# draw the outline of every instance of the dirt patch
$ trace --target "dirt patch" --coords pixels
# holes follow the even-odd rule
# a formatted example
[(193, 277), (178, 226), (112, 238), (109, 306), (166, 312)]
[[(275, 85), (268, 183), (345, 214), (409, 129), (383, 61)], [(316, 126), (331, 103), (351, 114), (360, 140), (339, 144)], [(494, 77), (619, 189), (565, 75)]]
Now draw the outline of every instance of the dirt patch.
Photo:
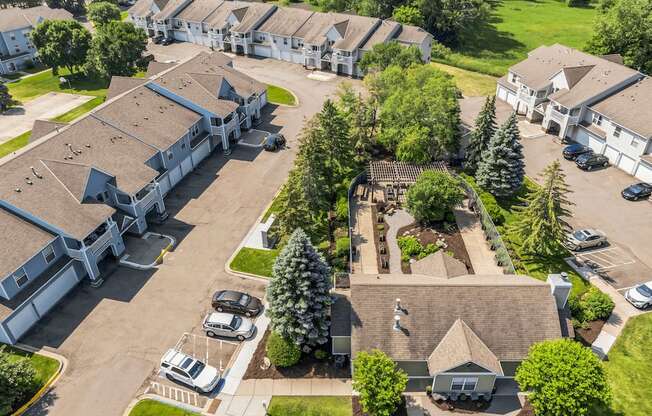
[[(383, 274), (389, 273), (389, 259), (390, 253), (387, 245), (385, 236), (388, 234), (389, 226), (385, 221), (379, 224), (377, 219), (379, 212), (377, 205), (371, 205), (371, 213), (373, 224), (373, 232), (375, 245), (377, 252), (376, 251), (377, 264), (379, 272)], [(380, 253), (381, 247), (384, 247), (384, 253)], [(382, 225), (383, 229), (381, 231), (378, 227)], [(383, 235), (382, 240), (381, 239), (381, 234)], [(384, 258), (386, 262), (382, 262)]]
[[(362, 407), (359, 401), (359, 396), (352, 396), (352, 404), (353, 416), (370, 416), (362, 410)], [(406, 406), (406, 402), (405, 398), (403, 398), (396, 411), (392, 416), (408, 416)]]
[(606, 322), (605, 320), (597, 320), (585, 323), (586, 328), (575, 328), (576, 339), (583, 344), (590, 347), (597, 338), (603, 327)]
[[(456, 225), (449, 224), (446, 228), (444, 222), (437, 222), (425, 226), (415, 223), (408, 225), (398, 230), (397, 237), (410, 235), (416, 237), (424, 248), (429, 244), (436, 244), (438, 240), (444, 240), (447, 247), (441, 249), (453, 254), (453, 257), (459, 260), (466, 265), (469, 274), (474, 274), (474, 272), (470, 258), (459, 230)], [(402, 262), (402, 271), (407, 274), (411, 273), (409, 262)]]
[[(333, 361), (332, 356), (324, 360), (318, 360), (311, 354), (303, 354), (298, 364), (288, 368), (278, 368), (273, 365), (266, 369), (262, 368), (266, 354), (265, 347), (271, 331), (267, 330), (263, 338), (259, 344), (252, 358), (243, 379), (272, 379), (295, 378), (351, 378), (350, 366), (345, 364), (344, 368), (337, 368)], [(331, 346), (330, 342), (320, 347), (325, 351), (331, 351)]]

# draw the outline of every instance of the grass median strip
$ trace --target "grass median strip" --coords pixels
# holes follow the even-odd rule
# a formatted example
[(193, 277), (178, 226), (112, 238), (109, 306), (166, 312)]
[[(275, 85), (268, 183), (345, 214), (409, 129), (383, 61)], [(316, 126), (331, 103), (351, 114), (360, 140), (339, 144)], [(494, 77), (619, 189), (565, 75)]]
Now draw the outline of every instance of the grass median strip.
[(244, 247), (242, 247), (229, 266), (232, 270), (257, 275), (263, 277), (271, 277), (272, 273), (272, 269), (275, 260), (279, 253), (277, 249), (267, 250)]
[(29, 139), (31, 135), (31, 130), (24, 133), (1, 144), (0, 145), (0, 157), (3, 157), (23, 147), (28, 144)]
[(58, 116), (51, 120), (65, 123), (70, 122), (83, 115), (87, 113), (104, 102), (105, 98), (103, 97), (96, 97), (79, 106), (74, 108), (69, 111)]
[(129, 416), (200, 416), (198, 413), (192, 412), (157, 401), (149, 399), (145, 399), (136, 404), (129, 414)]
[(271, 416), (352, 416), (352, 402), (351, 397), (341, 396), (273, 396), (269, 406), (268, 413)]
[(267, 95), (269, 103), (278, 104), (292, 106), (296, 105), (296, 100), (293, 94), (289, 91), (283, 88), (274, 85), (268, 84), (267, 87)]

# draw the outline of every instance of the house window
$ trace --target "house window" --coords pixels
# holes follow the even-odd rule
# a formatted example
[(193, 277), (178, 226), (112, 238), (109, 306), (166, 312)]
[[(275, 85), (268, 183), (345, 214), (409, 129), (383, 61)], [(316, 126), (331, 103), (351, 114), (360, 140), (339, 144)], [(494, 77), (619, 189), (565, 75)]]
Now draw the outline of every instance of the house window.
[(15, 40), (16, 38), (14, 33), (13, 32), (10, 36), (11, 41), (12, 40)]
[(451, 391), (474, 391), (477, 385), (478, 379), (477, 377), (453, 377), (451, 385)]
[(16, 272), (13, 276), (14, 279), (18, 287), (20, 288), (24, 286), (28, 283), (29, 280), (23, 268), (22, 268)]
[(601, 126), (602, 122), (602, 117), (601, 115), (593, 114), (593, 124), (596, 124), (597, 126)]
[(614, 128), (613, 136), (617, 138), (620, 137), (622, 129), (620, 129), (622, 128), (618, 126)]
[(632, 139), (630, 143), (630, 145), (634, 148), (638, 148), (639, 145), (639, 141), (635, 139)]
[(283, 41), (284, 45), (287, 45), (288, 43), (288, 42), (287, 38), (284, 38)]
[(515, 84), (517, 81), (517, 77), (516, 75), (512, 73), (510, 78), (510, 82)]
[(172, 160), (173, 158), (173, 153), (172, 151), (168, 151), (167, 154), (168, 160)]
[(42, 253), (45, 260), (48, 264), (55, 260), (55, 254), (54, 249), (52, 245), (49, 245), (44, 249)]
[(181, 149), (185, 149), (186, 147), (186, 143), (185, 142), (181, 144)]

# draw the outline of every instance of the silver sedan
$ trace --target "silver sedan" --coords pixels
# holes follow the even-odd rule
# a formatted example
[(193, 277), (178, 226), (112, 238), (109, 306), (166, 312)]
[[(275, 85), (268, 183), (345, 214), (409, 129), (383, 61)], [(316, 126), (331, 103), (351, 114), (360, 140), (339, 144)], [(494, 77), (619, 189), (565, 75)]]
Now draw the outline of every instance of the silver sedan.
[(569, 249), (574, 251), (589, 248), (602, 246), (606, 244), (607, 240), (606, 235), (602, 231), (594, 229), (584, 229), (578, 230), (572, 232), (567, 235), (567, 246)]

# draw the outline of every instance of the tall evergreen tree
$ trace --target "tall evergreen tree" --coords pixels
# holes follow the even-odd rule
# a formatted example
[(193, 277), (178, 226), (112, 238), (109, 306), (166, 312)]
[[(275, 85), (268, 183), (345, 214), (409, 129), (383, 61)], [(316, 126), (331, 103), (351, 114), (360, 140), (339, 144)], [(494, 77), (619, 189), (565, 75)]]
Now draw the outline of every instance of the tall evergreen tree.
[(326, 343), (328, 339), (329, 327), (328, 311), (331, 301), (329, 293), (330, 287), (330, 270), (323, 258), (314, 248), (305, 232), (300, 229), (296, 229), (274, 264), (272, 276), (267, 291), (269, 306), (267, 311), (272, 329), (283, 337), (290, 339), (297, 344), (311, 347)]
[(497, 127), (495, 113), (495, 96), (488, 96), (482, 108), (475, 121), (475, 129), (471, 134), (469, 143), (466, 149), (466, 158), (465, 169), (471, 174), (475, 174), (479, 163), (482, 157), (482, 153), (488, 148), (489, 143), (495, 132)]
[(0, 82), (0, 112), (4, 112), (9, 108), (13, 106), (18, 104), (18, 101), (14, 100), (7, 87), (4, 82)]
[(303, 180), (305, 176), (300, 168), (295, 167), (289, 174), (287, 182), (283, 190), (279, 195), (280, 203), (281, 208), (277, 214), (277, 219), (281, 235), (289, 235), (297, 228), (301, 228), (308, 231), (312, 234), (316, 222), (313, 214), (306, 199)]
[(542, 174), (544, 182), (533, 194), (527, 207), (521, 209), (522, 213), (520, 221), (514, 225), (514, 230), (522, 242), (521, 249), (527, 253), (534, 253), (542, 255), (551, 255), (564, 251), (563, 242), (571, 228), (565, 219), (572, 216), (570, 209), (571, 203), (567, 197), (570, 191), (565, 181), (565, 175), (561, 169), (559, 161), (555, 160), (552, 164), (545, 168)]
[(481, 187), (497, 197), (507, 197), (516, 193), (522, 186), (525, 174), (522, 148), (515, 112), (510, 117), (493, 135), (486, 150), (483, 154), (476, 173), (476, 180)]
[(320, 126), (320, 121), (317, 117), (313, 117), (306, 124), (299, 138), (299, 149), (295, 165), (297, 170), (301, 171), (301, 186), (303, 191), (304, 199), (307, 204), (309, 210), (314, 213), (321, 211), (327, 211), (330, 206), (328, 194), (324, 192), (331, 187), (332, 175), (326, 154), (324, 139)]

